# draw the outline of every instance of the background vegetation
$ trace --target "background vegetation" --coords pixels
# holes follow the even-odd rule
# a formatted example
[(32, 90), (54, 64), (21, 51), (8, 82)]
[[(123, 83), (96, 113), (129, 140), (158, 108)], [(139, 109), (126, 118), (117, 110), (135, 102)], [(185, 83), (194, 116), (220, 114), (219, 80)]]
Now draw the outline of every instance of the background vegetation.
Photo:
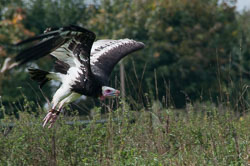
[[(0, 63), (8, 56), (13, 56), (21, 49), (11, 49), (6, 45), (15, 43), (35, 34), (42, 33), (46, 27), (58, 27), (72, 24), (76, 24), (93, 30), (97, 35), (98, 39), (109, 38), (115, 39), (124, 38), (131, 38), (142, 41), (146, 44), (146, 48), (142, 51), (136, 53), (125, 60), (125, 70), (127, 75), (127, 96), (132, 96), (140, 103), (145, 104), (145, 100), (144, 93), (146, 92), (160, 99), (163, 97), (168, 98), (169, 102), (176, 107), (181, 108), (185, 107), (185, 103), (187, 96), (192, 101), (221, 103), (225, 103), (229, 98), (233, 107), (238, 110), (244, 110), (248, 105), (248, 93), (247, 86), (249, 83), (249, 29), (248, 18), (249, 12), (237, 13), (233, 1), (220, 3), (216, 0), (210, 0), (206, 1), (194, 0), (190, 1), (180, 0), (149, 1), (145, 0), (133, 1), (124, 0), (120, 1), (113, 1), (105, 0), (93, 2), (78, 0), (71, 1), (67, 0), (50, 1), (48, 0), (17, 1), (14, 0), (1, 2), (1, 30), (0, 43), (2, 43), (0, 55)], [(20, 86), (29, 99), (36, 100), (34, 95), (31, 95), (30, 86), (35, 87), (30, 81), (27, 85), (27, 73), (20, 69), (6, 73), (5, 77), (1, 78), (1, 95), (3, 98), (3, 102), (7, 101), (16, 102), (22, 94), (14, 88)], [(36, 63), (39, 66), (46, 69), (50, 69), (52, 61), (46, 58)], [(161, 83), (157, 85), (159, 94), (154, 93), (155, 79)], [(118, 68), (115, 69), (112, 80), (118, 75)], [(128, 87), (136, 87), (130, 90)], [(13, 77), (8, 77), (9, 73)], [(44, 91), (49, 91), (49, 87)]]
[[(235, 1), (201, 0), (139, 0), (135, 1), (125, 0), (101, 0), (97, 1), (69, 0), (2, 0), (0, 6), (0, 114), (1, 124), (16, 125), (12, 128), (1, 125), (0, 158), (1, 165), (17, 165), (21, 163), (25, 165), (77, 165), (81, 164), (98, 165), (234, 165), (246, 165), (249, 160), (249, 102), (250, 26), (249, 22), (250, 10), (239, 13), (235, 10)], [(3, 70), (7, 57), (13, 58), (22, 48), (13, 48), (11, 44), (43, 32), (47, 27), (62, 27), (70, 24), (75, 24), (89, 29), (97, 33), (97, 39), (112, 38), (110, 39), (129, 38), (144, 42), (146, 46), (144, 50), (134, 53), (123, 60), (125, 66), (126, 96), (125, 100), (109, 100), (103, 103), (93, 99), (77, 103), (78, 106), (70, 106), (58, 124), (51, 130), (41, 128), (41, 119), (45, 113), (44, 106), (47, 102), (35, 83), (30, 80), (26, 70), (27, 66)], [(92, 112), (89, 118), (94, 120), (88, 125), (78, 125), (70, 126), (63, 123), (68, 120), (79, 123), (79, 116), (70, 117), (66, 115), (77, 109), (77, 114), (86, 114)], [(52, 70), (53, 60), (50, 56), (29, 64), (47, 70)], [(119, 69), (118, 64), (112, 75), (110, 83), (113, 87), (119, 88)], [(51, 98), (51, 94), (56, 90), (56, 84), (52, 83), (43, 89), (46, 97)], [(106, 112), (107, 124), (94, 124), (100, 117), (100, 112)]]

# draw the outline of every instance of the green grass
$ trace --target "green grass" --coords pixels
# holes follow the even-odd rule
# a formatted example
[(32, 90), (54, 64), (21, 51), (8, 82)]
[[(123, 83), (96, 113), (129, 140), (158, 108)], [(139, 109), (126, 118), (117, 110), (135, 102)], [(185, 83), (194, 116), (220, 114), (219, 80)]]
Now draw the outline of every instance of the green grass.
[[(43, 112), (37, 117), (31, 114), (24, 112), (20, 112), (20, 120), (15, 120), (14, 118), (6, 116), (1, 122), (7, 123), (12, 122), (16, 123), (12, 130), (1, 126), (0, 141), (0, 165), (66, 165), (132, 165), (130, 166), (139, 165), (200, 165), (245, 165), (249, 164), (250, 122), (250, 115), (239, 116), (231, 111), (226, 109), (219, 109), (215, 107), (205, 106), (201, 108), (196, 108), (190, 107), (185, 110), (166, 109), (162, 108), (159, 103), (155, 102), (149, 109), (135, 112), (126, 108), (122, 111), (121, 109), (114, 110), (108, 114), (108, 123), (100, 124), (94, 123), (101, 118), (100, 108), (95, 108), (96, 114), (90, 124), (86, 126), (77, 124), (78, 117), (66, 117), (61, 115), (53, 129), (42, 128), (41, 123), (45, 113)], [(66, 125), (65, 120), (77, 121), (75, 125)], [(112, 118), (118, 118), (118, 121), (112, 121)]]

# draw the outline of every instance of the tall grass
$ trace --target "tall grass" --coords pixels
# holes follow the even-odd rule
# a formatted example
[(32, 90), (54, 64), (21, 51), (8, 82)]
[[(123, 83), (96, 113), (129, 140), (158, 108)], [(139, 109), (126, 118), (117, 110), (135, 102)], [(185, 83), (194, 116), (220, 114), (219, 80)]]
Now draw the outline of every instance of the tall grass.
[[(153, 102), (148, 104), (148, 108), (140, 110), (131, 110), (125, 102), (123, 108), (114, 110), (108, 113), (108, 121), (102, 124), (96, 122), (101, 119), (101, 109), (96, 107), (94, 111), (96, 112), (88, 125), (82, 125), (78, 123), (79, 117), (77, 116), (72, 117), (60, 116), (53, 129), (42, 128), (41, 123), (45, 112), (41, 111), (38, 117), (25, 111), (19, 113), (20, 117), (19, 120), (6, 115), (2, 123), (14, 123), (15, 125), (12, 129), (2, 126), (0, 136), (0, 165), (83, 165), (245, 165), (249, 164), (249, 154), (250, 132), (249, 127), (250, 117), (249, 113), (242, 117), (227, 109), (220, 109), (209, 104), (198, 106), (189, 105), (185, 110), (168, 109), (163, 107), (160, 102)], [(67, 120), (75, 121), (75, 125), (68, 125), (64, 123)]]

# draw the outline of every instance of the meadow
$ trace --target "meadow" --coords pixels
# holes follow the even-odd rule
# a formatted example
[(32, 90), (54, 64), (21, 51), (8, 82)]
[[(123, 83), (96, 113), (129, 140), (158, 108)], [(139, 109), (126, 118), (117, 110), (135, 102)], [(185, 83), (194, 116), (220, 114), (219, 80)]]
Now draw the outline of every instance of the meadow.
[[(19, 120), (11, 116), (5, 115), (5, 118), (1, 120), (0, 147), (0, 165), (64, 165), (153, 165), (221, 165), (245, 165), (249, 164), (249, 152), (250, 132), (249, 127), (250, 117), (249, 113), (238, 114), (226, 108), (220, 108), (211, 104), (189, 105), (184, 109), (180, 110), (171, 108), (166, 108), (159, 102), (154, 101), (144, 109), (140, 110), (131, 110), (128, 104), (123, 103), (123, 107), (120, 107), (114, 110), (110, 109), (106, 116), (107, 121), (102, 123), (98, 123), (102, 119), (101, 108), (97, 107), (93, 108), (94, 115), (88, 118), (90, 123), (86, 124), (80, 123), (81, 118), (76, 112), (74, 116), (61, 115), (58, 121), (52, 129), (42, 128), (42, 118), (46, 113), (42, 108), (37, 108), (39, 113), (35, 115), (24, 111), (19, 112)], [(29, 110), (29, 102), (23, 105)], [(75, 124), (71, 125), (65, 123), (70, 121)], [(1, 109), (5, 109), (2, 104)]]

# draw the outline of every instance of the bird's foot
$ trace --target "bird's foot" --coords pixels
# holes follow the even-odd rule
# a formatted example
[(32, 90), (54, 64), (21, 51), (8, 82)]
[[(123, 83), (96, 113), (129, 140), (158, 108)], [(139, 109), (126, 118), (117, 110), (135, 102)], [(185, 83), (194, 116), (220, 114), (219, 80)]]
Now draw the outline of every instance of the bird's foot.
[(56, 120), (58, 115), (59, 115), (60, 111), (54, 110), (56, 109), (51, 109), (48, 113), (43, 120), (44, 121), (43, 126), (44, 128), (49, 121), (50, 124), (48, 128), (51, 128), (54, 124)]

